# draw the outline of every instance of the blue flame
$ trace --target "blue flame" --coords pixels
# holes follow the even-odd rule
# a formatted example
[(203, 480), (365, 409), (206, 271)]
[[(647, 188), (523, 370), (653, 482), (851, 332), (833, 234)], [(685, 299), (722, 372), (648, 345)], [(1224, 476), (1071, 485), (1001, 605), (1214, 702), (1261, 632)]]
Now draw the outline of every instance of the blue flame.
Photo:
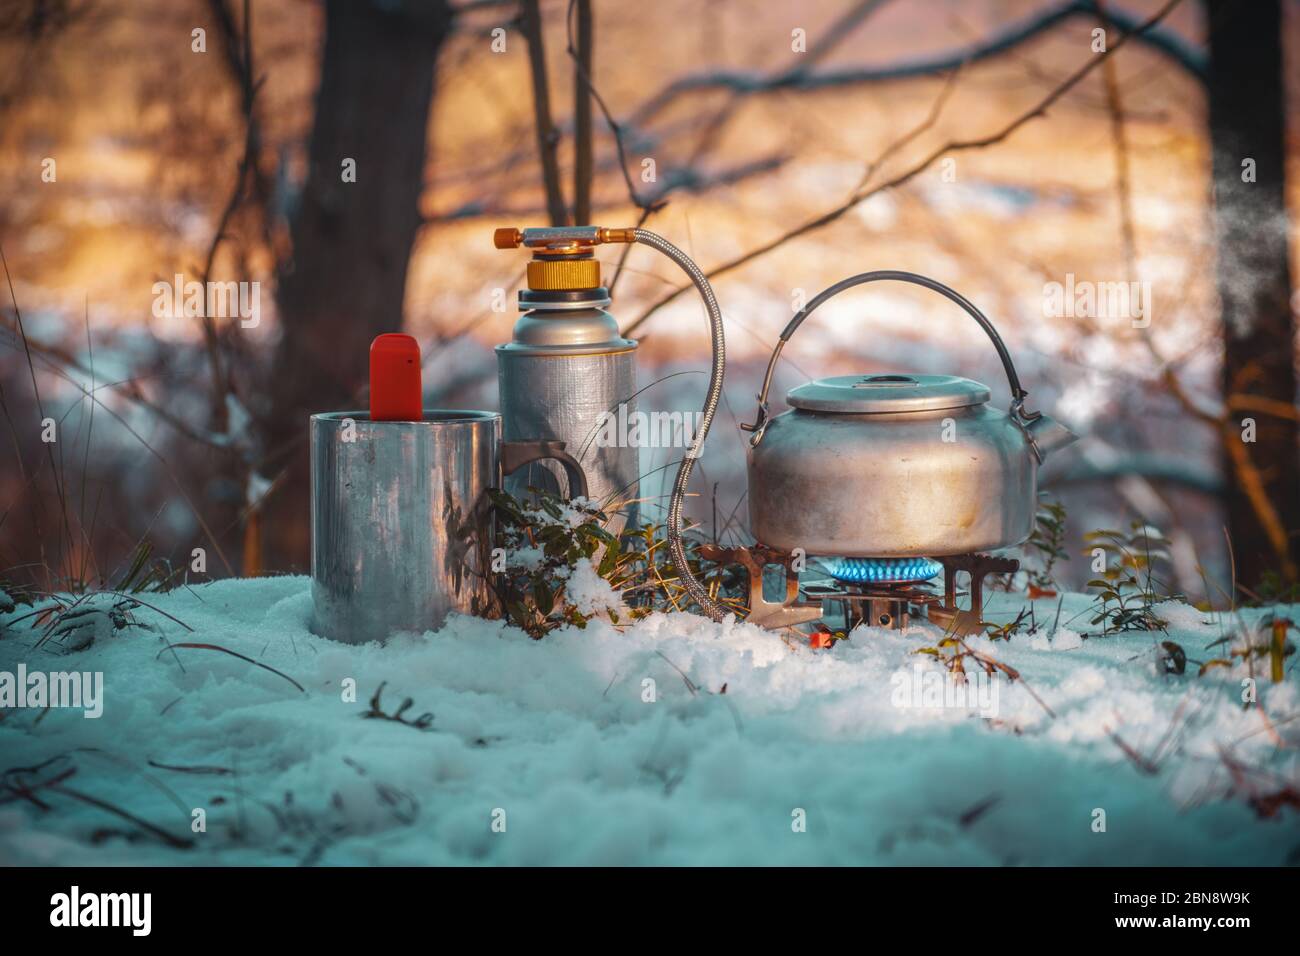
[(886, 558), (824, 557), (817, 559), (832, 577), (838, 580), (856, 583), (905, 583), (926, 581), (942, 572), (943, 566), (940, 562), (924, 557)]

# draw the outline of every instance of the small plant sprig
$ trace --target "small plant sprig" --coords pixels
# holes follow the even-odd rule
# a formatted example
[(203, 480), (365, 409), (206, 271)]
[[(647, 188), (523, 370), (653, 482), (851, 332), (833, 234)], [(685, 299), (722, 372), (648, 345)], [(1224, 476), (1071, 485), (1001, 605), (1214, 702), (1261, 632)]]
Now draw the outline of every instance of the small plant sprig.
[(1131, 589), (1137, 583), (1133, 578), (1127, 577), (1116, 583), (1098, 579), (1088, 582), (1088, 588), (1098, 589), (1099, 611), (1090, 621), (1091, 625), (1103, 624), (1102, 636), (1129, 631), (1166, 631), (1168, 623), (1155, 614), (1152, 608), (1153, 603), (1159, 603), (1158, 599), (1154, 601), (1148, 591)]
[(972, 660), (991, 677), (997, 671), (1004, 673), (1012, 682), (1020, 677), (1019, 672), (1010, 666), (970, 648), (963, 639), (954, 635), (949, 635), (940, 640), (937, 645), (918, 648), (913, 653), (931, 656), (943, 664), (956, 679), (964, 683), (968, 677), (964, 660)]
[(1098, 592), (1097, 614), (1090, 620), (1092, 625), (1103, 624), (1102, 635), (1131, 631), (1167, 631), (1168, 623), (1152, 611), (1154, 606), (1175, 596), (1159, 594), (1155, 570), (1160, 563), (1168, 561), (1167, 541), (1159, 529), (1134, 521), (1128, 533), (1105, 529), (1090, 532), (1083, 537), (1090, 552), (1100, 549), (1105, 555), (1105, 568), (1101, 577), (1088, 581), (1088, 587)]
[[(663, 523), (645, 523), (638, 529), (624, 534), (611, 583), (621, 588), (628, 603), (646, 614), (652, 611), (687, 610), (694, 605), (667, 554), (667, 526)], [(708, 590), (710, 597), (722, 604), (731, 607), (743, 618), (747, 607), (748, 576), (741, 567), (722, 564), (703, 558), (699, 552), (705, 542), (688, 527), (683, 536), (683, 545), (690, 571)]]
[(1026, 631), (1031, 634), (1037, 630), (1037, 624), (1033, 606), (1028, 605), (1021, 608), (1013, 620), (1000, 625), (988, 624), (985, 633), (992, 641), (1001, 640), (1010, 641), (1012, 636)]
[(29, 621), (42, 632), (36, 645), (57, 644), (64, 651), (86, 650), (99, 637), (116, 634), (132, 627), (151, 629), (132, 613), (142, 607), (158, 610), (135, 596), (152, 593), (165, 593), (183, 584), (182, 569), (175, 569), (167, 559), (153, 557), (153, 545), (143, 538), (133, 548), (129, 564), (111, 585), (105, 577), (96, 584), (82, 578), (64, 581), (60, 591), (48, 591), (28, 585), (12, 584), (8, 578), (0, 578), (0, 614), (14, 613), (20, 607), (32, 609), (0, 625), (0, 637), (20, 623)]
[[(646, 522), (617, 536), (608, 531), (609, 512), (592, 506), (578, 506), (538, 492), (534, 503), (524, 503), (502, 490), (491, 494), (498, 532), (498, 543), (507, 553), (506, 568), (496, 572), (494, 584), (506, 618), (536, 639), (566, 624), (584, 628), (591, 618), (567, 600), (566, 586), (570, 572), (584, 558), (592, 561), (596, 574), (620, 594), (625, 610), (607, 609), (608, 620), (616, 626), (660, 610), (685, 610), (691, 602), (667, 557), (666, 525)], [(744, 613), (743, 575), (699, 557), (699, 541), (689, 533), (684, 539), (689, 566), (714, 598)]]
[[(32, 609), (5, 622), (0, 628), (0, 635), (26, 621), (31, 621), (30, 627), (41, 632), (34, 646), (40, 647), (48, 643), (56, 644), (65, 652), (84, 650), (92, 645), (97, 638), (116, 634), (129, 628), (156, 630), (154, 626), (138, 620), (133, 612), (142, 607), (146, 607), (189, 629), (178, 619), (141, 600), (113, 591), (91, 591), (73, 599), (63, 594), (50, 594), (38, 599), (28, 599), (24, 605)], [(45, 600), (50, 603), (37, 607), (37, 600)]]
[(125, 598), (118, 598), (106, 607), (93, 605), (71, 606), (51, 615), (36, 646), (40, 646), (48, 642), (60, 643), (67, 651), (85, 650), (103, 633), (115, 634), (127, 628), (141, 626), (132, 612), (141, 606), (136, 602)]
[(962, 637), (950, 633), (939, 641), (937, 645), (918, 648), (912, 653), (932, 656), (946, 667), (955, 680), (963, 683), (967, 682), (966, 660), (972, 661), (990, 677), (1000, 672), (1012, 683), (1018, 681), (1053, 720), (1058, 715), (1025, 682), (1018, 670), (998, 660), (990, 655), (971, 648)]
[[(132, 551), (130, 563), (112, 585), (102, 578), (98, 585), (82, 579), (65, 581), (62, 590), (48, 592), (40, 588), (14, 583), (8, 577), (0, 577), (0, 614), (12, 614), (22, 607), (30, 610), (0, 625), (0, 637), (19, 623), (30, 620), (43, 632), (36, 646), (52, 641), (67, 650), (82, 650), (91, 645), (97, 634), (114, 633), (130, 627), (142, 626), (132, 613), (145, 603), (134, 595), (168, 592), (182, 583), (182, 572), (164, 558), (152, 558), (152, 543), (142, 539)], [(100, 599), (111, 598), (107, 607)]]
[(1053, 573), (1057, 561), (1070, 560), (1065, 544), (1067, 511), (1061, 501), (1041, 501), (1035, 517), (1034, 528), (1025, 546), (1028, 550), (1035, 553), (1042, 567), (1028, 569), (1028, 590), (1031, 598), (1056, 596), (1057, 586)]
[[(1229, 656), (1210, 659), (1201, 665), (1198, 676), (1218, 667), (1231, 667), (1234, 658), (1248, 661), (1267, 658), (1270, 663), (1270, 679), (1275, 683), (1281, 683), (1285, 677), (1285, 659), (1296, 653), (1296, 647), (1287, 637), (1288, 632), (1299, 630), (1294, 622), (1277, 614), (1271, 614), (1259, 620), (1257, 634), (1264, 637), (1263, 643), (1255, 643), (1248, 633), (1243, 647), (1230, 647)], [(1208, 646), (1213, 647), (1231, 642), (1231, 636), (1225, 635)]]
[(173, 568), (170, 562), (165, 558), (156, 558), (151, 562), (153, 546), (151, 542), (142, 539), (137, 546), (133, 554), (131, 563), (112, 590), (121, 593), (164, 593), (170, 591), (181, 583), (182, 569)]
[(564, 599), (568, 574), (582, 558), (593, 559), (602, 548), (606, 549), (599, 566), (607, 568), (612, 555), (618, 555), (618, 538), (604, 528), (609, 516), (597, 508), (576, 505), (539, 492), (534, 503), (524, 503), (505, 491), (490, 490), (499, 544), (506, 554), (506, 566), (495, 575), (494, 586), (507, 619), (536, 639), (568, 623), (583, 629), (590, 618)]
[(10, 582), (4, 578), (0, 578), (0, 614), (12, 613), (20, 606), (32, 607), (34, 599), (29, 589)]

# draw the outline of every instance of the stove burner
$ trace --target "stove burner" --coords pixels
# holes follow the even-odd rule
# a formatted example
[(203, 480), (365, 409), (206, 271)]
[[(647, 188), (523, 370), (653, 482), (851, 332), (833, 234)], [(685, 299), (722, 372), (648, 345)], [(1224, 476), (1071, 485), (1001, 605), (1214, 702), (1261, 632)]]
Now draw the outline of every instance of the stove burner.
[(866, 584), (892, 584), (917, 583), (929, 580), (943, 571), (943, 565), (938, 561), (922, 557), (884, 558), (838, 557), (824, 557), (816, 559), (836, 581)]
[(846, 632), (861, 624), (872, 626), (902, 629), (909, 626), (911, 617), (926, 607), (940, 601), (940, 596), (923, 582), (860, 582), (828, 580), (801, 582), (801, 597), (830, 607)]
[[(836, 578), (801, 581), (795, 566), (795, 555), (759, 544), (729, 548), (707, 543), (698, 546), (701, 558), (722, 564), (738, 564), (747, 569), (749, 580), (749, 613), (745, 621), (776, 630), (817, 621), (829, 605), (848, 633), (858, 624), (899, 629), (908, 628), (911, 617), (923, 614), (946, 632), (960, 636), (982, 631), (983, 579), (990, 573), (1012, 573), (1019, 568), (1018, 560), (979, 553), (948, 556), (938, 560), (917, 557), (899, 558), (862, 558), (828, 557), (813, 559)], [(784, 570), (785, 594), (781, 601), (767, 601), (764, 596), (764, 568), (779, 564)], [(957, 588), (957, 574), (964, 572), (969, 578), (968, 593)], [(943, 593), (936, 592), (929, 580), (943, 571)], [(958, 607), (957, 598), (970, 594), (967, 608)]]
[[(939, 560), (923, 558), (884, 559), (821, 559), (822, 564), (832, 567), (831, 561), (854, 562), (883, 574), (892, 573), (899, 566), (909, 567), (926, 577), (910, 580), (881, 578), (864, 580), (847, 579), (800, 582), (801, 597), (830, 608), (847, 632), (860, 624), (905, 630), (913, 618), (922, 614), (947, 632), (959, 635), (975, 633), (982, 629), (983, 579), (989, 573), (1008, 573), (1018, 569), (1019, 561), (983, 554), (948, 556)], [(969, 608), (959, 608), (957, 601), (960, 593), (955, 582), (958, 571), (969, 574)], [(943, 593), (938, 593), (930, 586), (929, 577), (943, 571)]]

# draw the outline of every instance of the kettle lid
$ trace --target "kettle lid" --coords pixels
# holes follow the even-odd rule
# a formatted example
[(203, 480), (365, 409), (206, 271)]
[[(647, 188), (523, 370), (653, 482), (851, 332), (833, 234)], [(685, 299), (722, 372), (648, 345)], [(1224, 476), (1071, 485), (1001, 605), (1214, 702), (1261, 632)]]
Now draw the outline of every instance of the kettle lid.
[(986, 403), (991, 396), (987, 386), (969, 379), (946, 375), (924, 375), (883, 374), (836, 376), (809, 382), (792, 389), (787, 395), (787, 404), (798, 409), (837, 413), (878, 413), (924, 411), (972, 406)]

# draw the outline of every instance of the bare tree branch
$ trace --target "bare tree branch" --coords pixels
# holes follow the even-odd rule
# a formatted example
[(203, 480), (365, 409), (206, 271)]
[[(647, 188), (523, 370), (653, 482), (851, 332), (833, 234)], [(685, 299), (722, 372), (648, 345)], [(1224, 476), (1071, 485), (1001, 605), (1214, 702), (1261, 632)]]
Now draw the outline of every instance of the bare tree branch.
[[(241, 36), (231, 11), (223, 0), (209, 0), (209, 8), (218, 24), (218, 33), (227, 52), (227, 62), (240, 84), (241, 104), (245, 126), (245, 140), (233, 190), (220, 216), (205, 259), (201, 280), (205, 288), (210, 281), (220, 246), (226, 238), (230, 222), (243, 202), (248, 181), (254, 178), (260, 140), (259, 126), (255, 117), (255, 103), (258, 87), (253, 78), (251, 35), (252, 29), (250, 1), (243, 0), (243, 30)], [(225, 399), (232, 386), (223, 362), (220, 338), (214, 317), (205, 313), (202, 320), (205, 344), (210, 366), (212, 393), (211, 413), (214, 429), (224, 432), (229, 421)]]
[[(799, 55), (796, 64), (779, 76), (787, 76), (808, 73), (813, 66), (820, 62), (852, 35), (854, 31), (873, 13), (886, 4), (890, 0), (861, 0), (849, 9), (837, 20), (819, 33), (817, 38), (805, 53)], [(732, 90), (726, 102), (709, 120), (688, 161), (688, 165), (696, 165), (716, 144), (737, 107), (756, 90), (737, 88)]]
[[(976, 138), (950, 141), (936, 148), (911, 167), (873, 188), (860, 188), (841, 204), (803, 223), (791, 230), (707, 272), (710, 279), (730, 272), (782, 246), (786, 243), (830, 224), (873, 195), (904, 184), (917, 176), (946, 154), (984, 148), (1003, 141), (1033, 119), (1044, 116), (1053, 105), (1091, 73), (1126, 45), (1130, 39), (1150, 29), (1166, 17), (1183, 0), (1170, 0), (1133, 32), (1124, 33), (1101, 54), (1092, 54), (1090, 59), (1032, 107), (992, 133)], [(629, 337), (653, 314), (694, 286), (685, 285), (658, 299), (622, 332)]]
[[(661, 175), (658, 189), (640, 199), (639, 207), (645, 220), (644, 214), (658, 212), (667, 202), (670, 194), (681, 191), (698, 194), (717, 187), (731, 185), (751, 177), (774, 171), (787, 163), (791, 157), (785, 154), (775, 154), (709, 172), (693, 168), (674, 168)], [(429, 222), (442, 222), (487, 216), (529, 219), (544, 211), (534, 203), (512, 205), (490, 204), (481, 200), (474, 200), (444, 212), (439, 212), (425, 218)], [(621, 200), (592, 201), (592, 212), (625, 209), (626, 203)]]
[(964, 69), (959, 67), (950, 74), (925, 119), (911, 130), (888, 146), (871, 162), (866, 167), (855, 189), (859, 191), (866, 187), (879, 169), (883, 167), (884, 163), (894, 155), (899, 152), (936, 124)]
[[(642, 127), (683, 95), (714, 90), (728, 90), (754, 94), (779, 90), (812, 91), (942, 74), (963, 64), (980, 62), (1008, 52), (1042, 35), (1069, 19), (1082, 16), (1096, 18), (1096, 0), (1072, 0), (1067, 3), (1028, 18), (982, 43), (959, 50), (883, 67), (850, 67), (814, 73), (802, 67), (788, 69), (774, 74), (760, 74), (738, 71), (708, 71), (679, 78), (669, 83), (634, 112), (626, 125)], [(1141, 35), (1142, 42), (1166, 56), (1201, 82), (1206, 77), (1206, 59), (1201, 50), (1168, 31), (1138, 30), (1141, 25), (1136, 16), (1114, 9), (1108, 15), (1111, 22), (1125, 33)]]

